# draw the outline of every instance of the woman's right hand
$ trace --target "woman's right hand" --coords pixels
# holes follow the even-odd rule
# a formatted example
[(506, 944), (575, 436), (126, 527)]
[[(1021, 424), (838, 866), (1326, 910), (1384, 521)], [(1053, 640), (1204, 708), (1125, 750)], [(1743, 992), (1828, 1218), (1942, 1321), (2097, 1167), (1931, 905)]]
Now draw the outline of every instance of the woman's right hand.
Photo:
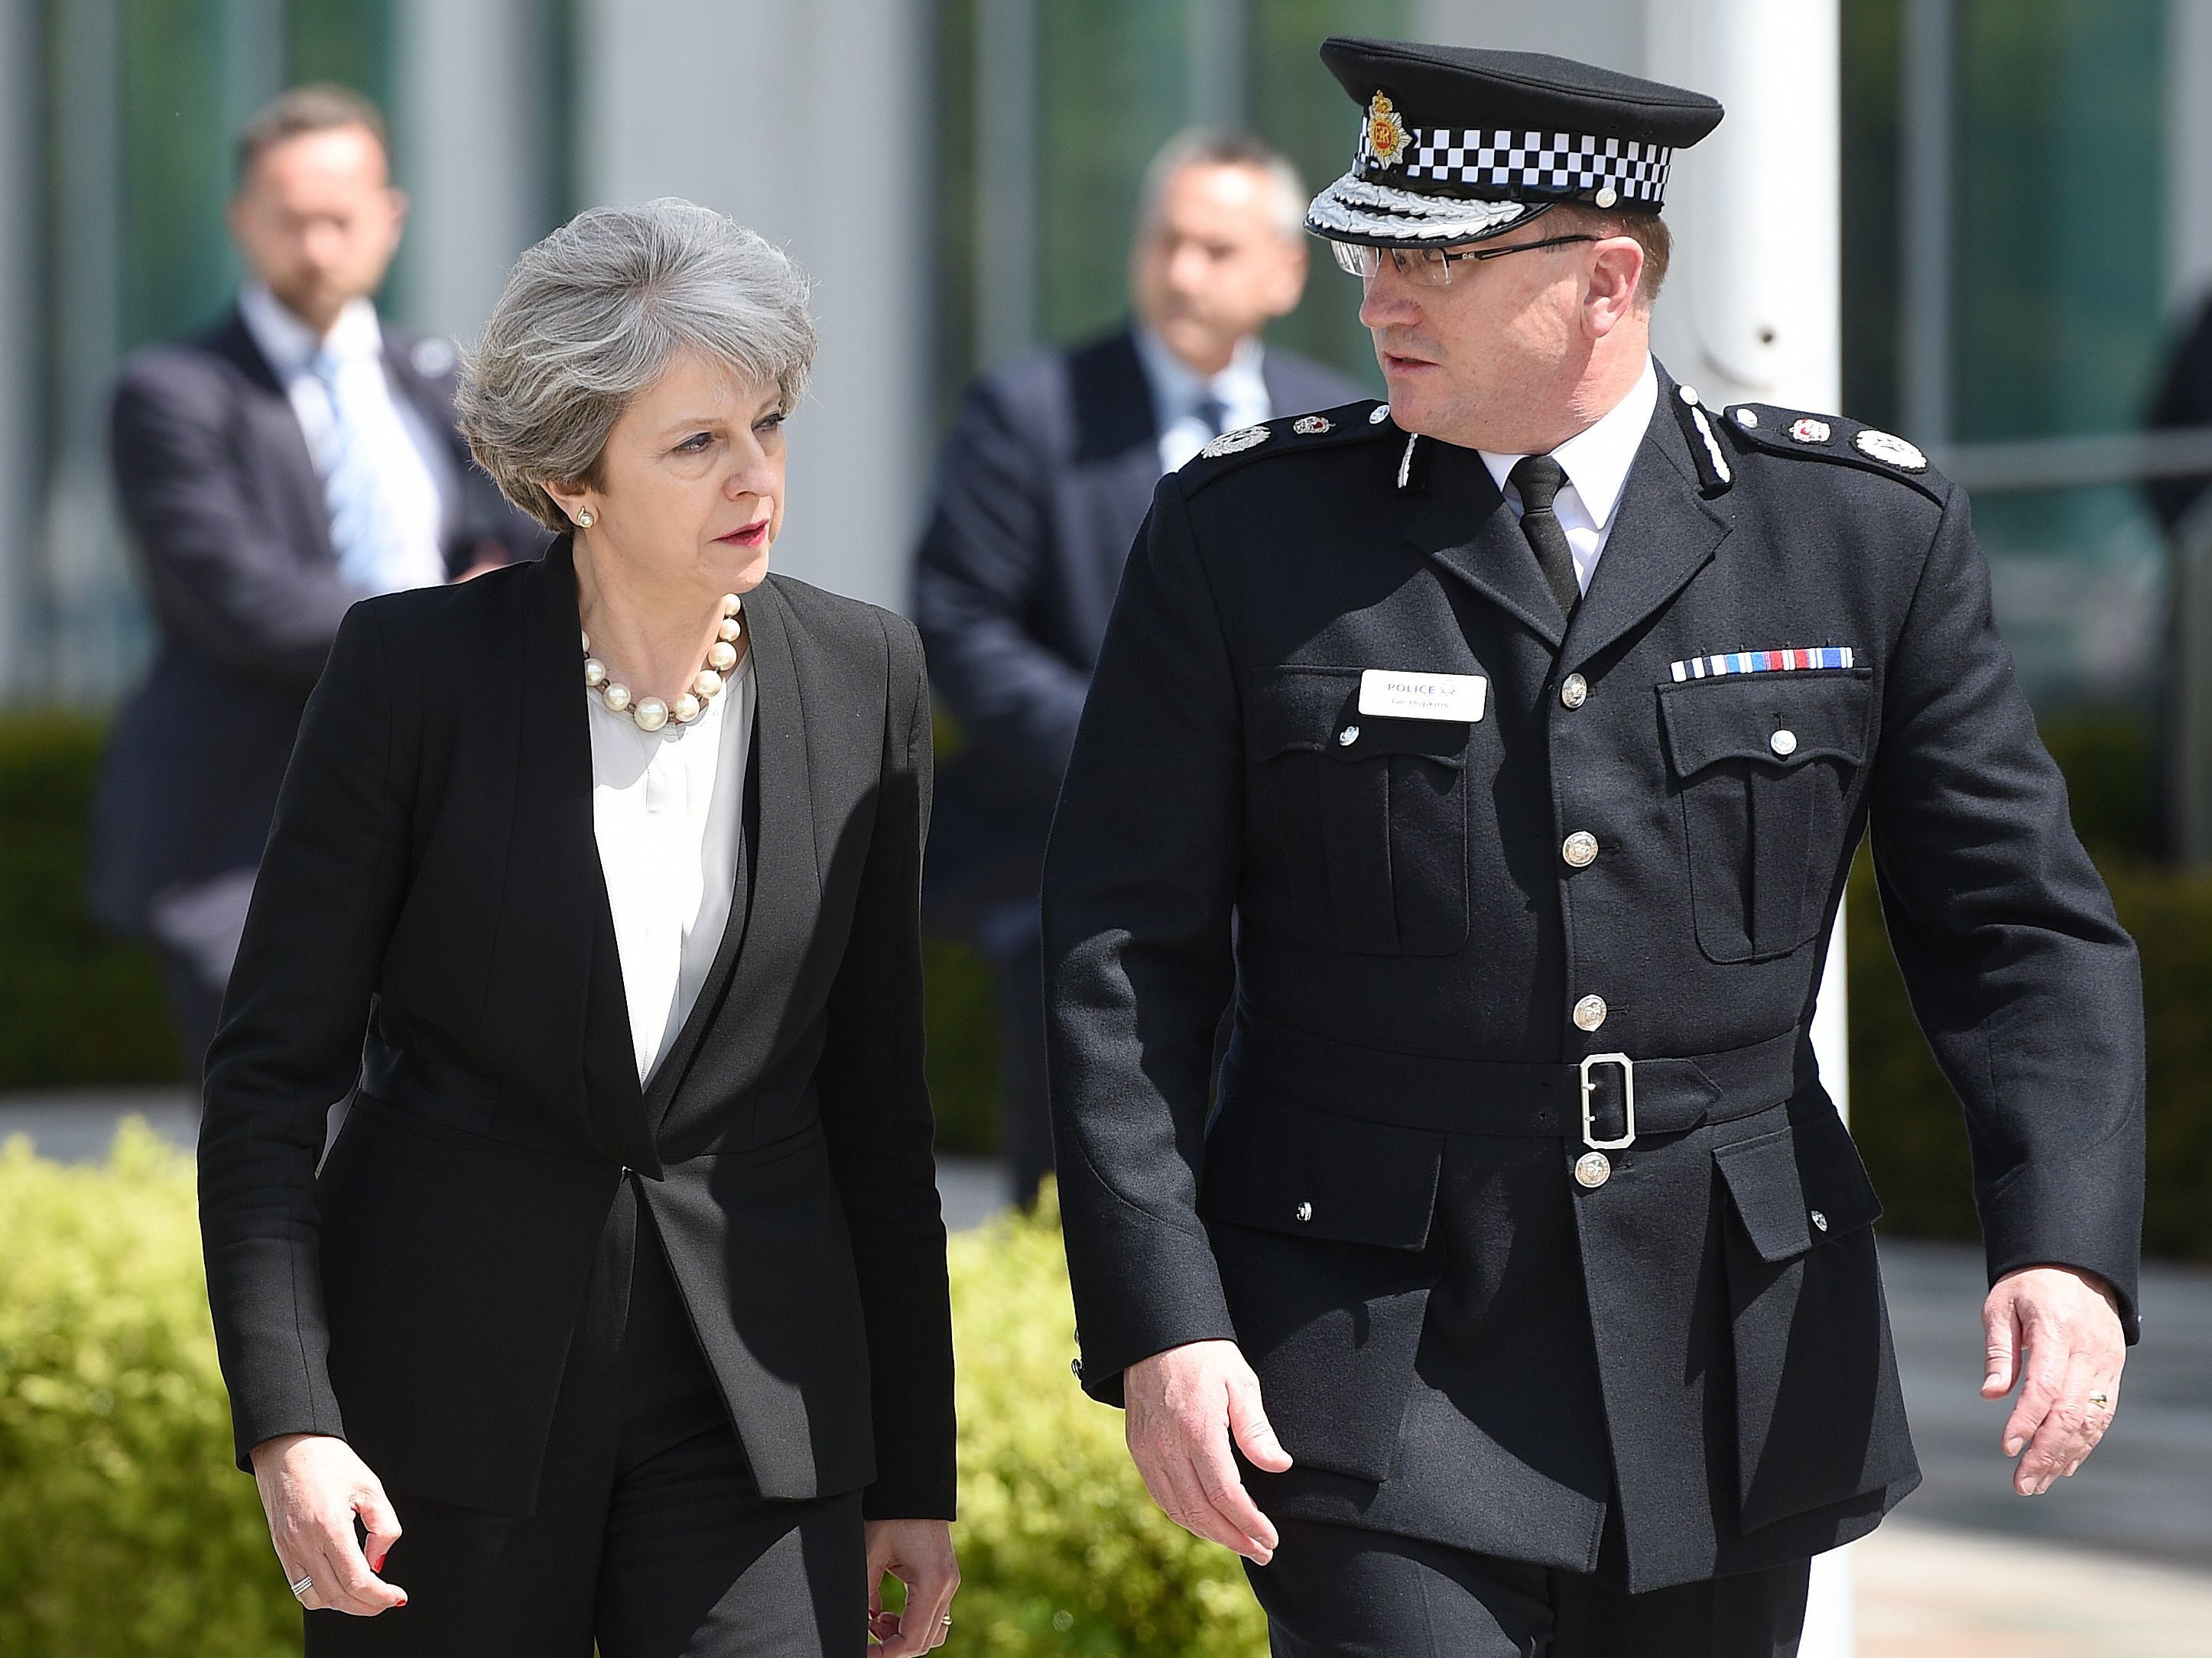
[[(329, 1435), (288, 1435), (264, 1441), (250, 1455), (274, 1546), (289, 1585), (307, 1576), (313, 1584), (297, 1597), (307, 1609), (330, 1608), (367, 1618), (408, 1604), (404, 1590), (376, 1576), (403, 1530), (380, 1481), (345, 1441)], [(366, 1549), (356, 1536), (356, 1516), (367, 1532)]]

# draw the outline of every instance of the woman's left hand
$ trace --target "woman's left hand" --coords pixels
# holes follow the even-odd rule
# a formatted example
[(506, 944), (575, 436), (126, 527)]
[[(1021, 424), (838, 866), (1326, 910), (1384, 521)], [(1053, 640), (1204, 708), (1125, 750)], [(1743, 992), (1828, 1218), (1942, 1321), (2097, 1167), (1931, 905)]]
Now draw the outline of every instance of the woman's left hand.
[[(888, 1520), (866, 1521), (866, 1533), (870, 1600), (870, 1632), (880, 1644), (879, 1658), (917, 1658), (943, 1644), (951, 1634), (950, 1606), (960, 1579), (947, 1522), (940, 1520)], [(886, 1574), (898, 1578), (907, 1588), (905, 1609), (896, 1616), (884, 1611), (882, 1585)]]

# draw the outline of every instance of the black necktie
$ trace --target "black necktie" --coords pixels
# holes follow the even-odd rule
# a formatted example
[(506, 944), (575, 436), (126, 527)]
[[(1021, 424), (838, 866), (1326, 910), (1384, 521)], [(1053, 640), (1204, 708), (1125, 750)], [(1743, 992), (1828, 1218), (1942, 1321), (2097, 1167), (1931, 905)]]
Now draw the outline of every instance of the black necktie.
[(1581, 595), (1569, 541), (1554, 513), (1554, 501), (1566, 482), (1564, 469), (1549, 455), (1530, 455), (1516, 463), (1509, 476), (1523, 502), (1520, 525), (1564, 616), (1571, 618)]
[(1211, 436), (1218, 437), (1226, 430), (1227, 408), (1224, 401), (1209, 391), (1200, 398), (1194, 412)]

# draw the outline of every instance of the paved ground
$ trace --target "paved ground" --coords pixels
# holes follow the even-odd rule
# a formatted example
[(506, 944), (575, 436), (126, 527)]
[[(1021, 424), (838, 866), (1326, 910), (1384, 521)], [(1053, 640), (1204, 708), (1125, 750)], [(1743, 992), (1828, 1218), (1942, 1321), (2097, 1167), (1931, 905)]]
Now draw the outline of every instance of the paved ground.
[[(2155, 1266), (2145, 1273), (2146, 1343), (2131, 1356), (2121, 1415), (2084, 1473), (2037, 1500), (2013, 1496), (1996, 1444), (2004, 1410), (1979, 1400), (1981, 1260), (1972, 1248), (1891, 1240), (1882, 1251), (1905, 1384), (1927, 1482), (1891, 1522), (1852, 1551), (1858, 1658), (2212, 1658), (2212, 1272)], [(137, 1111), (179, 1143), (190, 1144), (195, 1114), (179, 1093), (0, 1097), (0, 1137), (27, 1132), (45, 1154), (74, 1160), (100, 1155), (125, 1111)], [(988, 1161), (947, 1158), (940, 1177), (948, 1219), (956, 1228), (977, 1224), (1003, 1206), (1003, 1174)]]

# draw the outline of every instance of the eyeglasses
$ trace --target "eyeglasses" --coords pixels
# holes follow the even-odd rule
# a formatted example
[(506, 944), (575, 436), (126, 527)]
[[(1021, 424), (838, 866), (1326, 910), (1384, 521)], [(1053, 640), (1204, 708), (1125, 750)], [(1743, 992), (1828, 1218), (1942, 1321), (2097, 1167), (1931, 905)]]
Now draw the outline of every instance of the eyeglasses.
[(1419, 288), (1442, 288), (1450, 285), (1452, 264), (1465, 260), (1486, 261), (1521, 252), (1599, 240), (1592, 234), (1570, 234), (1496, 248), (1451, 251), (1431, 248), (1389, 248), (1334, 240), (1331, 245), (1337, 264), (1345, 270), (1368, 282), (1377, 274), (1386, 254), (1398, 273)]

